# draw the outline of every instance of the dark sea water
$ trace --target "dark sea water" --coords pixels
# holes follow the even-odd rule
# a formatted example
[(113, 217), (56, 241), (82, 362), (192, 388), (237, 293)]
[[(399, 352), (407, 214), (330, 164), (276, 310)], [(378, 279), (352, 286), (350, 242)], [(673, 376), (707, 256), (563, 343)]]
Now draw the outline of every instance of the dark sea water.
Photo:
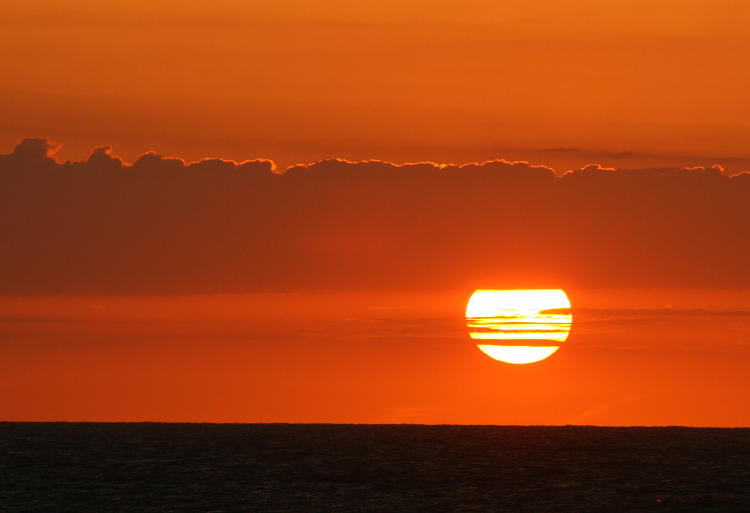
[(750, 429), (440, 426), (398, 425), (282, 425), (196, 424), (0, 423), (0, 511), (49, 512), (129, 511), (136, 512), (202, 511), (207, 512), (534, 512), (643, 511), (750, 512)]

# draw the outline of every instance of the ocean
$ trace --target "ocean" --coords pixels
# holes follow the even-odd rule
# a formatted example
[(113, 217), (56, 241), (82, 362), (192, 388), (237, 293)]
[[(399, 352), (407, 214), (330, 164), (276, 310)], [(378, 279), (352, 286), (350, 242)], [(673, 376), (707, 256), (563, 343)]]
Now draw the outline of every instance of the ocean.
[(0, 423), (0, 511), (7, 512), (331, 512), (750, 512), (750, 429), (659, 427), (586, 427), (279, 424), (72, 423), (9, 423)]

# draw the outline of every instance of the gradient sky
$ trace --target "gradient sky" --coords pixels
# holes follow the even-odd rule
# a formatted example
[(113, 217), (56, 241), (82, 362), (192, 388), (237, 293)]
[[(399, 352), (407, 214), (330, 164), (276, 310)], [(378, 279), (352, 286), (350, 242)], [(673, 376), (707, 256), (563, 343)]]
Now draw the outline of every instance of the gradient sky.
[(193, 160), (211, 155), (238, 160), (262, 157), (274, 159), (281, 168), (334, 156), (357, 160), (468, 162), (504, 157), (548, 164), (561, 170), (594, 162), (620, 167), (721, 164), (736, 172), (750, 169), (747, 147), (750, 112), (746, 96), (750, 81), (746, 57), (750, 51), (750, 5), (730, 0), (495, 1), (471, 0), (462, 3), (437, 1), (321, 2), (284, 0), (271, 2), (218, 1), (196, 4), (172, 1), (65, 2), (8, 0), (0, 8), (0, 51), (4, 77), (0, 84), (0, 149), (10, 151), (20, 136), (41, 136), (64, 142), (61, 158), (82, 158), (96, 145), (109, 144), (130, 161), (148, 149)]
[[(750, 4), (732, 1), (517, 1), (245, 2), (222, 0), (194, 6), (178, 2), (10, 2), (0, 6), (0, 241), (0, 420), (308, 422), (369, 422), (750, 426), (745, 394), (750, 386), (750, 162), (750, 67)], [(464, 320), (465, 303), (475, 288), (565, 288), (573, 304), (573, 330), (559, 352), (540, 363), (517, 367), (493, 361), (471, 344)]]
[(574, 318), (572, 334), (555, 355), (539, 363), (518, 366), (496, 362), (479, 351), (469, 339), (462, 313), (471, 290), (424, 294), (312, 293), (174, 297), (104, 297), (98, 296), (2, 298), (0, 356), (3, 362), (0, 384), (2, 418), (16, 420), (307, 422), (658, 425), (747, 426), (750, 422), (746, 401), (749, 378), (750, 303), (747, 293), (698, 290), (618, 290), (571, 290)]

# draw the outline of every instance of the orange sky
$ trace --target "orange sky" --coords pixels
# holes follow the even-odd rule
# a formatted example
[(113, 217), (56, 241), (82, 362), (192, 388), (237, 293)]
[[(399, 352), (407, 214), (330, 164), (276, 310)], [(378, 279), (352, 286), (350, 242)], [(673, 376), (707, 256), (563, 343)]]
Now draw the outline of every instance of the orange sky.
[(468, 162), (500, 157), (546, 163), (562, 169), (595, 161), (626, 168), (647, 165), (708, 165), (718, 162), (735, 171), (749, 170), (748, 135), (750, 72), (745, 59), (750, 51), (750, 5), (726, 0), (503, 1), (427, 2), (422, 0), (369, 2), (303, 1), (248, 2), (223, 0), (198, 4), (171, 1), (65, 2), (8, 0), (0, 10), (0, 56), (4, 67), (0, 90), (0, 150), (9, 151), (21, 136), (42, 136), (65, 142), (61, 158), (82, 158), (96, 145), (110, 144), (129, 161), (148, 149), (193, 159), (212, 155), (239, 160), (268, 156), (281, 166), (335, 156), (353, 159), (376, 158), (398, 162), (409, 161)]
[[(188, 2), (5, 0), (0, 7), (0, 241), (0, 420), (379, 422), (748, 426), (750, 287), (750, 101), (750, 3), (726, 0), (517, 0), (314, 2), (305, 0)], [(464, 306), (474, 288), (536, 288), (565, 288), (573, 303), (573, 331), (560, 350), (543, 363), (517, 367), (493, 361), (474, 347), (465, 328)]]
[(557, 353), (543, 362), (522, 366), (498, 363), (480, 352), (469, 338), (462, 313), (471, 290), (425, 294), (280, 294), (131, 298), (83, 296), (0, 299), (3, 312), (0, 354), (2, 361), (0, 418), (14, 420), (305, 422), (667, 425), (750, 426), (745, 394), (748, 387), (750, 304), (746, 293), (697, 290), (572, 290), (573, 332)]

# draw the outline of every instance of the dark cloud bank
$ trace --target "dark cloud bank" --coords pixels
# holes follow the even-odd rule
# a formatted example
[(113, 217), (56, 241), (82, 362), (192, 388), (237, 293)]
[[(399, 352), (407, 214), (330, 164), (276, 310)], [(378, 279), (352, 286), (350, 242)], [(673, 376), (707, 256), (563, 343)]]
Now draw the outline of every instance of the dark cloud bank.
[(572, 286), (591, 287), (628, 286), (749, 287), (750, 279), (750, 174), (727, 177), (718, 169), (647, 169), (611, 171), (592, 166), (556, 178), (550, 168), (500, 161), (453, 166), (327, 160), (274, 174), (271, 161), (234, 162), (211, 159), (187, 165), (182, 160), (147, 153), (129, 166), (103, 148), (96, 149), (86, 162), (59, 163), (50, 157), (53, 146), (43, 139), (25, 139), (12, 154), (0, 156), (1, 225), (3, 248), (0, 258), (0, 294), (68, 293), (141, 294), (276, 291), (304, 289), (437, 288)]

